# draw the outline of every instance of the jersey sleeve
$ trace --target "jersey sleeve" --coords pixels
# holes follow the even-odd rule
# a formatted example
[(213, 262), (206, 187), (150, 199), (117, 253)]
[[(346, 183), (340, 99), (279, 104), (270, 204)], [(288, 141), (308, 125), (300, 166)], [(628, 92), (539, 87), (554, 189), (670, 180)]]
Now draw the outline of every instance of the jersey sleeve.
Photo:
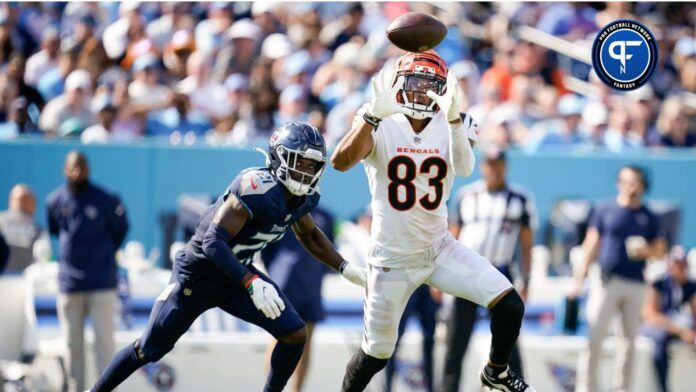
[(602, 215), (602, 205), (594, 205), (590, 213), (590, 217), (588, 222), (588, 226), (597, 229), (600, 234), (604, 233), (603, 232)]
[(227, 194), (233, 194), (242, 204), (247, 210), (252, 218), (258, 211), (270, 206), (273, 200), (269, 200), (270, 190), (277, 185), (276, 181), (271, 174), (265, 171), (257, 170), (250, 170), (241, 173), (232, 183), (228, 189)]
[(646, 240), (653, 240), (659, 237), (665, 237), (664, 233), (660, 229), (660, 224), (659, 219), (653, 212), (648, 210), (649, 223), (647, 228), (646, 235)]

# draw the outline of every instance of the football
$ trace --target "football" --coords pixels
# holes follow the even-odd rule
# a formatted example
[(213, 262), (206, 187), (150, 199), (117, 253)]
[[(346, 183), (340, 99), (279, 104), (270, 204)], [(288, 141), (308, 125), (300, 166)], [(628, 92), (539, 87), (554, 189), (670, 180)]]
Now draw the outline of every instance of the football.
[(393, 44), (401, 49), (412, 52), (422, 52), (433, 48), (439, 44), (445, 37), (447, 33), (447, 28), (442, 22), (433, 16), (425, 13), (417, 12), (410, 12), (402, 15), (391, 22), (387, 28), (386, 33), (388, 38)]

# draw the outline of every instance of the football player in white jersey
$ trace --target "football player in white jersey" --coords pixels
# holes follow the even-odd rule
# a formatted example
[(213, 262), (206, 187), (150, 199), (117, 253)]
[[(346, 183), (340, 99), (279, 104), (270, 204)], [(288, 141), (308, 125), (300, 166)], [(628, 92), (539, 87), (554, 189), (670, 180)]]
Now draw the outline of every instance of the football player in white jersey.
[(349, 362), (343, 382), (342, 391), (363, 391), (375, 373), (384, 367), (394, 350), (398, 326), (405, 306), (412, 292), (423, 283), (450, 294), (466, 299), (490, 309), (492, 341), (489, 359), (480, 376), (483, 385), (491, 389), (509, 392), (534, 391), (522, 379), (508, 368), (509, 355), (518, 336), (524, 312), (523, 301), (508, 280), (484, 258), (454, 239), (447, 230), (447, 203), (455, 175), (467, 177), (473, 172), (475, 159), (470, 140), (477, 140), (477, 126), (468, 114), (462, 119), (459, 112), (457, 80), (434, 50), (424, 52), (403, 54), (396, 66), (388, 64), (372, 81), (374, 96), (358, 113), (348, 134), (340, 141), (331, 158), (332, 165), (338, 170), (345, 171), (361, 161), (365, 168), (372, 197), (372, 243), (368, 255), (369, 272), (364, 309), (365, 332), (360, 349)]

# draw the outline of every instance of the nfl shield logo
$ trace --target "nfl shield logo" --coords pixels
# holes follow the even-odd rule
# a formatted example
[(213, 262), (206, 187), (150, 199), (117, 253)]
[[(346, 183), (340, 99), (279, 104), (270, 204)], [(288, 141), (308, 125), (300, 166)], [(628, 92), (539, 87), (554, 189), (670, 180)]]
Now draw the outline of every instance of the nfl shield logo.
[(417, 136), (415, 137), (414, 138), (414, 142), (415, 144), (419, 144), (421, 142), (421, 138)]

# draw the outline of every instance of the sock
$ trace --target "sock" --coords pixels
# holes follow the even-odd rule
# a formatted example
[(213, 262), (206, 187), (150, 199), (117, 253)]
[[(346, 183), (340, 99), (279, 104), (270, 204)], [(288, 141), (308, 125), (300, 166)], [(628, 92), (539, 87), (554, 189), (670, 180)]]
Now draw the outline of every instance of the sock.
[(138, 358), (135, 347), (140, 345), (138, 340), (134, 343), (127, 346), (116, 354), (103, 373), (99, 378), (91, 391), (94, 392), (107, 392), (113, 390), (146, 362)]
[(492, 342), (489, 357), (490, 362), (500, 365), (507, 365), (512, 351), (518, 336), (524, 314), (524, 303), (518, 294), (515, 290), (511, 290), (490, 310), (491, 318), (491, 323), (490, 327), (492, 335)]
[(361, 349), (351, 358), (346, 369), (346, 373), (343, 381), (342, 392), (362, 392), (375, 374), (382, 370), (386, 365), (389, 359), (380, 359), (370, 356)]
[(271, 360), (271, 369), (263, 392), (269, 392), (282, 391), (295, 369), (303, 353), (304, 344), (289, 344), (278, 341), (272, 353)]
[(489, 364), (487, 364), (484, 369), (485, 373), (489, 376), (494, 378), (498, 378), (501, 373), (508, 369), (508, 365), (500, 367), (498, 366), (493, 366)]

